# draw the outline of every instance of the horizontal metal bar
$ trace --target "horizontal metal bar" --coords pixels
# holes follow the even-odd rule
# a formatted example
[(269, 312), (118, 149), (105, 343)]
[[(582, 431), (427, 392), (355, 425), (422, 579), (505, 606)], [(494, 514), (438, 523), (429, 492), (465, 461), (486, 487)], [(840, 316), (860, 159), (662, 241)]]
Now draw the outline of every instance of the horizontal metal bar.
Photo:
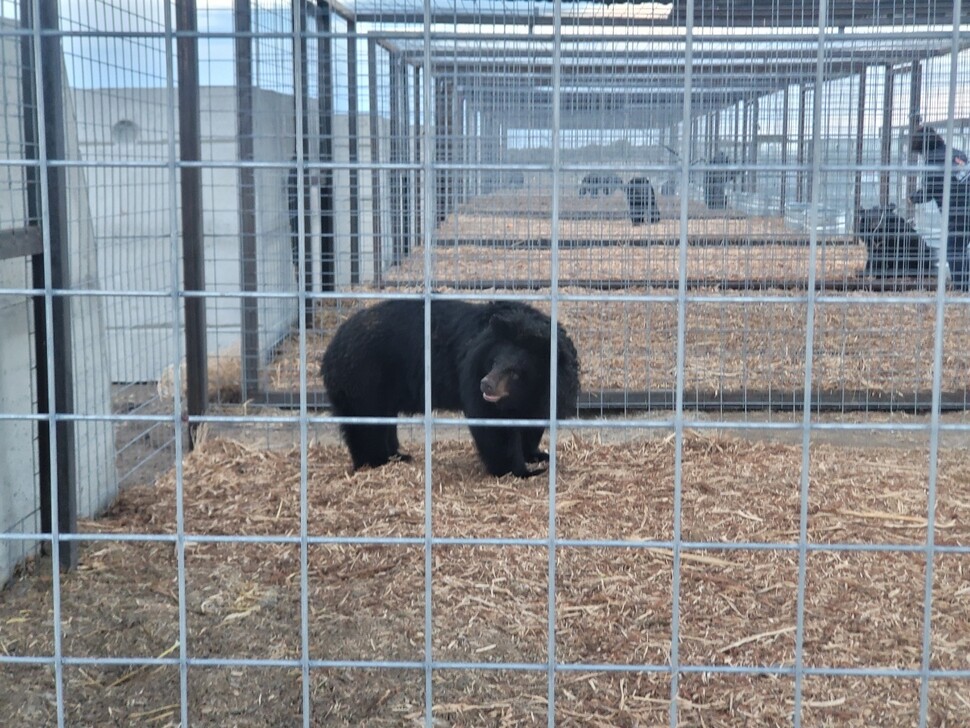
[[(549, 664), (538, 662), (503, 662), (423, 661), (339, 660), (309, 659), (310, 669), (401, 670), (423, 670), (429, 667), (433, 670), (490, 671), (547, 671)], [(801, 670), (807, 675), (833, 677), (874, 677), (912, 679), (925, 675), (934, 680), (970, 680), (970, 669), (931, 669), (925, 672), (918, 669), (879, 667), (805, 667)], [(606, 663), (558, 662), (554, 665), (556, 672), (571, 673), (670, 673), (670, 665), (654, 663), (628, 664)], [(794, 676), (794, 667), (781, 665), (722, 665), (714, 664), (698, 665), (679, 663), (677, 669), (680, 673)], [(182, 663), (179, 657), (79, 657), (65, 656), (59, 659), (63, 665), (114, 667), (177, 666)], [(304, 663), (298, 659), (233, 658), (188, 657), (184, 661), (191, 667), (228, 668), (297, 668)], [(0, 656), (0, 663), (28, 665), (51, 665), (56, 660), (54, 656), (21, 656), (4, 654)]]
[[(542, 16), (529, 16), (472, 14), (456, 21), (456, 15), (445, 15), (439, 20), (431, 19), (432, 28), (427, 36), (421, 29), (403, 29), (407, 25), (424, 26), (424, 13), (410, 14), (393, 11), (383, 15), (373, 14), (358, 17), (357, 32), (331, 30), (324, 33), (307, 30), (297, 32), (278, 30), (237, 31), (212, 29), (143, 31), (139, 30), (39, 29), (4, 27), (0, 32), (0, 37), (95, 39), (233, 39), (238, 38), (292, 40), (296, 38), (314, 39), (324, 37), (334, 40), (374, 38), (379, 41), (443, 42), (449, 44), (440, 51), (458, 55), (463, 49), (455, 43), (474, 41), (508, 44), (526, 43), (551, 55), (554, 40), (562, 44), (562, 56), (569, 57), (571, 45), (585, 43), (598, 45), (642, 43), (662, 51), (664, 43), (680, 48), (690, 42), (696, 53), (703, 54), (707, 44), (729, 44), (737, 48), (736, 52), (749, 54), (759, 43), (780, 51), (789, 51), (798, 46), (814, 47), (821, 44), (828, 50), (852, 50), (857, 54), (892, 48), (891, 42), (900, 41), (906, 49), (931, 40), (950, 47), (953, 41), (952, 23), (911, 24), (892, 30), (874, 30), (866, 26), (847, 26), (840, 34), (822, 33), (814, 26), (799, 32), (786, 31), (775, 33), (745, 28), (732, 32), (721, 29), (695, 28), (688, 41), (685, 33), (672, 28), (667, 32), (658, 32), (655, 21), (646, 32), (630, 32), (637, 24), (626, 18), (615, 29), (604, 26), (601, 18), (589, 19), (598, 27), (595, 33), (574, 32), (576, 18), (571, 18), (561, 34), (530, 30), (528, 24), (542, 21)], [(450, 31), (456, 22), (461, 25), (482, 27), (495, 26), (493, 31)], [(402, 29), (388, 29), (380, 24), (402, 25)]]
[[(528, 288), (517, 290), (503, 282), (499, 282), (507, 292), (494, 291), (484, 292), (470, 290), (458, 292), (430, 294), (433, 300), (501, 301), (548, 302), (552, 294), (533, 291), (531, 281)], [(805, 303), (808, 297), (796, 293), (780, 294), (749, 292), (737, 295), (729, 295), (722, 293), (695, 293), (688, 291), (685, 295), (689, 303), (721, 303), (736, 304), (757, 303), (782, 304)], [(627, 293), (624, 288), (624, 293), (560, 293), (557, 300), (564, 302), (651, 303), (676, 303), (679, 295), (671, 293)], [(901, 296), (889, 294), (874, 293), (850, 297), (842, 295), (820, 295), (815, 297), (816, 302), (828, 304), (857, 305), (895, 305), (936, 303), (936, 296)], [(423, 300), (426, 294), (395, 290), (374, 292), (357, 291), (306, 293), (307, 300)], [(172, 298), (173, 291), (142, 292), (126, 291), (105, 291), (78, 289), (52, 289), (52, 296), (102, 297), (113, 298)], [(299, 294), (274, 292), (191, 292), (179, 291), (174, 294), (179, 298), (192, 297), (232, 299), (250, 298), (267, 299), (290, 299)], [(948, 306), (970, 306), (970, 297), (944, 294), (944, 300)], [(45, 295), (44, 289), (4, 289), (5, 295), (40, 296)], [(646, 287), (641, 280), (634, 288)], [(402, 283), (387, 287), (394, 290)]]
[[(907, 47), (926, 41), (939, 41), (941, 45), (953, 45), (952, 24), (910, 25), (898, 30), (858, 30), (849, 25), (838, 35), (820, 32), (818, 28), (808, 28), (800, 32), (773, 32), (744, 28), (736, 32), (695, 27), (688, 40), (685, 32), (672, 29), (668, 32), (659, 32), (655, 24), (646, 32), (629, 32), (626, 18), (615, 33), (607, 33), (600, 18), (596, 20), (600, 32), (592, 33), (574, 32), (566, 26), (558, 37), (554, 32), (515, 32), (515, 19), (503, 17), (501, 23), (493, 23), (502, 29), (490, 32), (431, 30), (430, 39), (455, 43), (466, 41), (501, 42), (511, 45), (520, 41), (537, 44), (551, 53), (551, 45), (556, 38), (562, 45), (562, 53), (568, 55), (570, 46), (579, 43), (591, 43), (601, 46), (611, 43), (645, 43), (661, 51), (664, 44), (682, 48), (689, 42), (696, 49), (703, 49), (706, 44), (732, 44), (739, 46), (738, 51), (749, 53), (759, 44), (780, 49), (802, 45), (814, 47), (822, 45), (827, 49), (851, 48), (860, 44), (856, 51), (876, 50), (890, 42), (899, 41)], [(364, 31), (367, 36), (423, 42), (425, 37), (421, 30), (392, 30), (377, 27)], [(407, 25), (410, 21), (398, 15), (382, 18), (386, 22)], [(479, 19), (459, 24), (483, 26), (493, 24), (480, 16), (467, 16)], [(424, 24), (423, 15), (412, 24)], [(453, 48), (450, 52), (457, 53), (462, 48)], [(369, 22), (358, 18), (359, 23)], [(452, 24), (451, 17), (445, 23)]]
[[(622, 417), (612, 414), (610, 418), (579, 419), (557, 418), (558, 427), (585, 430), (636, 429), (651, 430), (672, 429), (674, 420), (663, 417)], [(134, 419), (130, 416), (121, 414), (95, 414), (47, 415), (25, 414), (21, 415), (0, 415), (0, 419), (12, 421), (39, 421), (112, 422), (125, 423), (135, 421), (143, 423), (172, 424), (174, 415), (144, 415)], [(697, 419), (685, 415), (684, 426), (692, 429), (801, 431), (804, 427), (801, 423)], [(299, 414), (289, 415), (201, 415), (189, 418), (192, 423), (212, 423), (226, 425), (298, 425), (301, 421)], [(899, 431), (926, 432), (930, 426), (926, 423), (898, 422), (812, 422), (810, 430), (880, 431), (895, 432)], [(423, 416), (405, 416), (394, 418), (343, 418), (325, 415), (310, 415), (305, 418), (310, 425), (335, 424), (342, 421), (365, 423), (395, 423), (401, 425), (423, 425)], [(447, 417), (432, 415), (431, 422), (436, 425), (460, 427), (479, 422), (498, 427), (502, 421), (490, 420), (471, 420), (458, 417)], [(944, 432), (970, 432), (970, 422), (962, 423), (940, 423), (940, 430)], [(597, 410), (590, 408), (590, 412), (580, 411), (580, 415), (595, 415)], [(547, 420), (522, 420), (533, 425)], [(325, 397), (321, 391), (318, 396), (325, 402)]]
[[(342, 536), (308, 535), (307, 542), (314, 545), (359, 546), (423, 547), (427, 544), (443, 547), (510, 548), (549, 548), (549, 538), (412, 536)], [(808, 551), (818, 553), (902, 553), (925, 554), (931, 547), (933, 552), (953, 555), (970, 554), (970, 545), (960, 545), (881, 543), (835, 543), (811, 542), (804, 545)], [(798, 542), (757, 542), (735, 541), (704, 542), (682, 541), (676, 544), (683, 551), (750, 552), (796, 552), (802, 547)], [(197, 544), (262, 545), (299, 545), (302, 537), (282, 534), (236, 535), (189, 533), (184, 534), (185, 542)], [(576, 549), (623, 549), (669, 551), (676, 545), (670, 540), (568, 539), (555, 539), (555, 548)], [(90, 533), (60, 533), (58, 542), (125, 543), (173, 543), (178, 540), (176, 534)], [(2, 533), (0, 541), (51, 543), (50, 534), (36, 533), (18, 534)]]
[[(861, 390), (837, 390), (833, 391), (813, 391), (810, 398), (812, 412), (904, 412), (916, 414), (926, 414), (932, 410), (932, 392), (925, 391), (908, 394), (884, 393)], [(683, 409), (706, 411), (737, 411), (765, 410), (801, 412), (805, 393), (797, 390), (782, 391), (738, 390), (700, 391), (692, 389), (683, 393)], [(583, 392), (577, 405), (581, 411), (612, 411), (674, 410), (677, 392), (673, 389), (656, 389), (645, 391), (616, 390), (600, 392)], [(939, 409), (946, 412), (967, 411), (970, 398), (967, 391), (941, 392)]]
[[(691, 290), (702, 290), (711, 289), (724, 291), (779, 290), (807, 290), (807, 280), (803, 278), (765, 278), (742, 280), (712, 277), (706, 278), (690, 278), (686, 279), (686, 289)], [(869, 278), (852, 278), (826, 279), (819, 277), (815, 283), (815, 291), (834, 291), (843, 292), (876, 290), (880, 287), (887, 287), (899, 291), (931, 290), (936, 285), (931, 281), (921, 281), (917, 279), (891, 279), (892, 283), (882, 283)], [(679, 289), (679, 278), (642, 278), (633, 280), (599, 279), (580, 279), (560, 278), (558, 284), (564, 287), (586, 287), (601, 290), (614, 291), (632, 288)], [(535, 290), (550, 289), (551, 279), (479, 280), (456, 280), (433, 278), (435, 285), (442, 287), (488, 290), (498, 287), (519, 290)], [(413, 285), (405, 281), (386, 280), (384, 285), (389, 288), (403, 287)], [(668, 241), (643, 241), (642, 245), (675, 245), (676, 241), (672, 239)], [(542, 241), (528, 241), (538, 247), (542, 247)], [(510, 244), (495, 240), (494, 245)], [(716, 242), (710, 241), (706, 246), (717, 246)], [(580, 244), (573, 247), (585, 247)]]
[[(811, 234), (807, 231), (797, 235), (787, 235), (778, 237), (773, 234), (752, 233), (750, 237), (739, 240), (737, 236), (713, 233), (691, 236), (688, 241), (688, 248), (708, 248), (735, 249), (760, 248), (769, 246), (786, 247), (807, 247), (810, 243)], [(557, 237), (558, 249), (628, 247), (678, 247), (681, 239), (674, 233), (652, 234), (648, 232), (639, 232), (635, 237), (605, 238), (579, 238)], [(479, 247), (504, 248), (517, 252), (534, 249), (547, 250), (552, 247), (551, 237), (539, 236), (529, 238), (473, 237), (450, 238), (444, 235), (435, 241), (435, 248)], [(826, 247), (863, 246), (862, 242), (853, 234), (836, 234), (825, 238), (820, 244)], [(561, 286), (601, 287), (600, 282), (618, 281), (616, 279), (597, 279), (589, 278), (575, 279), (559, 278)], [(618, 213), (605, 213), (598, 219), (611, 220), (629, 220), (629, 215)], [(751, 286), (763, 287), (762, 281), (771, 279), (752, 278), (741, 282)], [(510, 213), (506, 217), (528, 217), (527, 213)], [(475, 285), (494, 285), (494, 281), (475, 281)], [(712, 276), (704, 280), (720, 281), (715, 288), (726, 279)], [(560, 220), (589, 219), (570, 216), (560, 216)], [(639, 281), (623, 281), (618, 282), (640, 285)], [(470, 282), (457, 280), (463, 286), (468, 286)], [(516, 281), (533, 281), (536, 279), (512, 279)], [(534, 283), (523, 287), (536, 287)], [(548, 287), (548, 282), (539, 288)], [(934, 280), (932, 290), (936, 288)]]
[[(748, 171), (784, 173), (818, 171), (822, 173), (885, 172), (914, 174), (934, 170), (932, 164), (914, 162), (884, 163), (825, 163), (816, 167), (810, 162), (800, 164), (796, 162), (746, 164), (736, 163), (723, 165), (697, 160), (691, 162), (690, 173), (712, 170), (723, 171)], [(619, 164), (567, 163), (558, 165), (538, 163), (466, 163), (433, 161), (432, 166), (433, 171), (464, 172), (485, 171), (570, 172), (602, 171), (676, 173), (681, 177), (682, 167), (679, 163), (639, 163), (634, 167)], [(182, 161), (171, 163), (160, 160), (145, 159), (141, 160), (50, 160), (44, 164), (44, 168), (117, 169), (191, 169), (234, 170), (243, 169), (290, 170), (294, 163), (282, 161), (260, 162), (244, 160), (234, 161)], [(327, 162), (307, 160), (300, 166), (307, 171), (421, 171), (425, 166), (415, 163), (393, 162)], [(15, 158), (0, 158), (0, 167), (40, 167), (39, 162)], [(771, 142), (777, 141), (775, 135), (768, 135)], [(440, 136), (442, 140), (459, 137)], [(798, 140), (793, 137), (789, 142), (793, 144)]]
[[(904, 412), (914, 414), (928, 414), (932, 408), (932, 393), (927, 391), (904, 394), (841, 389), (832, 391), (814, 391), (811, 396), (812, 411), (849, 413), (858, 412)], [(759, 410), (800, 412), (805, 397), (802, 391), (722, 390), (701, 391), (693, 389), (684, 393), (683, 408), (698, 411), (717, 411), (740, 412)], [(677, 392), (673, 389), (648, 390), (609, 390), (582, 392), (577, 403), (580, 414), (587, 414), (641, 411), (674, 411)], [(547, 426), (547, 420), (466, 419), (432, 416), (433, 424), (489, 426), (541, 424)], [(940, 407), (943, 412), (960, 412), (970, 409), (970, 391), (959, 390), (941, 393)], [(424, 420), (418, 417), (387, 418), (333, 417), (322, 421), (355, 424), (421, 424)], [(265, 394), (261, 403), (281, 408), (295, 408), (300, 406), (299, 393), (274, 392)], [(313, 402), (318, 407), (326, 407), (330, 404), (322, 392), (313, 392)], [(559, 427), (569, 427), (569, 421), (558, 420)]]

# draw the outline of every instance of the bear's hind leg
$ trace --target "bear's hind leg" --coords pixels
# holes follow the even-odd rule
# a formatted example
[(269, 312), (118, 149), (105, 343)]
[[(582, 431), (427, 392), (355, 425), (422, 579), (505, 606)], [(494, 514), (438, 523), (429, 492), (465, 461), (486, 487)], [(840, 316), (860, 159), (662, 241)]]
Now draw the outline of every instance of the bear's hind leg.
[(342, 427), (345, 441), (350, 452), (354, 470), (365, 466), (378, 467), (387, 463), (398, 451), (389, 449), (388, 445), (389, 439), (387, 429), (391, 430), (391, 437), (396, 441), (395, 427), (391, 425), (359, 425), (349, 424)]

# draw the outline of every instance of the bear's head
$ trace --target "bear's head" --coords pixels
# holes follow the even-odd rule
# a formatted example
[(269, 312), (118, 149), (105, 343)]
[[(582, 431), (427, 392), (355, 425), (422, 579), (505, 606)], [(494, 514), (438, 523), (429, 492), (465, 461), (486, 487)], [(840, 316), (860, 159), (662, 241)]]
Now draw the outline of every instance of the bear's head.
[(483, 399), (505, 410), (521, 409), (526, 403), (532, 403), (542, 388), (547, 390), (548, 373), (543, 376), (541, 361), (513, 343), (502, 342), (492, 348), (490, 355), (489, 370), (479, 381)]
[(927, 154), (939, 150), (946, 150), (946, 143), (944, 138), (931, 127), (920, 125), (914, 130), (911, 140), (911, 149), (913, 153), (920, 154)]
[[(551, 323), (549, 316), (529, 306), (516, 302), (493, 302), (488, 304), (484, 324), (463, 346), (458, 358), (464, 396), (475, 393), (505, 416), (515, 418), (543, 418), (549, 415)], [(576, 349), (564, 328), (558, 325), (557, 393), (556, 416), (562, 418), (575, 414), (579, 387), (579, 363)]]
[(482, 364), (487, 370), (479, 382), (483, 399), (504, 410), (514, 410), (531, 409), (538, 399), (548, 401), (549, 340), (548, 319), (544, 328), (540, 317), (523, 315), (519, 310), (511, 309), (494, 314), (489, 320), (487, 335), (489, 343), (487, 354)]

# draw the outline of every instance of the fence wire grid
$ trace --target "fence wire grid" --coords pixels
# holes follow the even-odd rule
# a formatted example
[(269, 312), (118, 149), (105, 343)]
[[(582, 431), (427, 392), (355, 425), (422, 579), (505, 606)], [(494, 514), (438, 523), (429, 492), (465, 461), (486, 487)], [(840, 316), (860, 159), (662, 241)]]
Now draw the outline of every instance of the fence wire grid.
[[(0, 12), (0, 414), (0, 715), (15, 725), (646, 725), (963, 725), (970, 692), (969, 308), (965, 201), (970, 127), (970, 27), (962, 2), (854, 0), (642, 3), (396, 0), (3, 0)], [(555, 397), (564, 380), (562, 325), (577, 349), (580, 387), (576, 402), (534, 418), (495, 419), (432, 407), (432, 383), (452, 379), (438, 346), (445, 301), (525, 303), (548, 316), (547, 348), (529, 355)], [(341, 324), (385, 300), (418, 301), (422, 315), (381, 343), (389, 361), (408, 349), (425, 367), (396, 373), (395, 387), (421, 393), (420, 411), (335, 414), (320, 373), (321, 360)], [(467, 428), (544, 428), (534, 477), (489, 476)], [(340, 427), (395, 424), (406, 458), (353, 471)], [(374, 361), (358, 361), (354, 397), (378, 390)]]

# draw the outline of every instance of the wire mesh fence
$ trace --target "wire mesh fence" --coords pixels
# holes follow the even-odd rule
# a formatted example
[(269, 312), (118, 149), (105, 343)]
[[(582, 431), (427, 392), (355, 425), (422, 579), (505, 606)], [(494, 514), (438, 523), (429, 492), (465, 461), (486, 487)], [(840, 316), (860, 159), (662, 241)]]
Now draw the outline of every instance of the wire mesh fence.
[(970, 36), (961, 2), (646, 3), (210, 0), (182, 2), (0, 2), (0, 178), (0, 432), (9, 445), (0, 461), (0, 713), (23, 725), (127, 723), (278, 725), (960, 725), (967, 707), (968, 537), (966, 213)]

